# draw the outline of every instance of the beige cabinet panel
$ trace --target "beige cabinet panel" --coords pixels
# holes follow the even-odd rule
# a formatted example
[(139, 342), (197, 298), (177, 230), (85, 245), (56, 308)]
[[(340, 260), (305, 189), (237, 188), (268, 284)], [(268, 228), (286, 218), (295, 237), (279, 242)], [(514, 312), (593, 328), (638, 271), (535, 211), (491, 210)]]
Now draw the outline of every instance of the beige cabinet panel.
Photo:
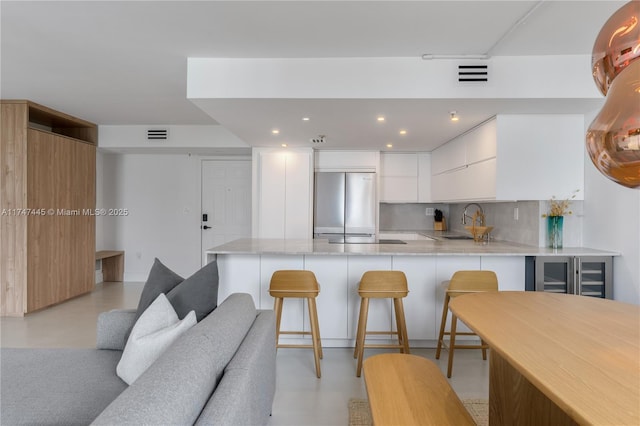
[(7, 213), (2, 215), (0, 224), (2, 251), (0, 270), (1, 299), (0, 314), (4, 316), (17, 316), (52, 305), (92, 290), (94, 285), (95, 239), (95, 189), (97, 126), (93, 124), (28, 101), (2, 101), (1, 165), (3, 172), (1, 207)]

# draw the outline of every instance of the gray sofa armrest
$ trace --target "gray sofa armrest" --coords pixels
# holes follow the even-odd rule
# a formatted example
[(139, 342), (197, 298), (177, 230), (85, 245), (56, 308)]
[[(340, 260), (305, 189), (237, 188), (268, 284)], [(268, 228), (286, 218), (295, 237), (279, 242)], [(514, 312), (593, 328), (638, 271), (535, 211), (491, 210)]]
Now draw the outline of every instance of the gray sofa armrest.
[(126, 343), (126, 339), (127, 335), (133, 326), (135, 321), (136, 309), (116, 309), (110, 311), (101, 313), (98, 318), (97, 325), (97, 338), (96, 349), (123, 350)]

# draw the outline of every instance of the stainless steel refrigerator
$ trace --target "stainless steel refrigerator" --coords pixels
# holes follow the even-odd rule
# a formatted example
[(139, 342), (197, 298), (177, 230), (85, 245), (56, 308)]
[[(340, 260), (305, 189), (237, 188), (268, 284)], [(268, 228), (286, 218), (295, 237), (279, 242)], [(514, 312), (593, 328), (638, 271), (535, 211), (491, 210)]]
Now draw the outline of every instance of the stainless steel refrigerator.
[(315, 177), (314, 210), (314, 237), (321, 238), (330, 238), (364, 237), (375, 238), (376, 218), (376, 198), (375, 173), (343, 172), (316, 172)]

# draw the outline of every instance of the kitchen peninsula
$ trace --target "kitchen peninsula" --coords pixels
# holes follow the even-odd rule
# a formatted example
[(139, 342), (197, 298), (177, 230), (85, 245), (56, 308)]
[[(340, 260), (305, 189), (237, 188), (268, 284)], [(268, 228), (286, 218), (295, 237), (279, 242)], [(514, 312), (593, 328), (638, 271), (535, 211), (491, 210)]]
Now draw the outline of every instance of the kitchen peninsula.
[[(436, 333), (439, 327), (443, 298), (439, 283), (449, 279), (455, 271), (469, 269), (494, 270), (498, 276), (500, 290), (525, 290), (525, 260), (527, 256), (614, 256), (619, 253), (583, 248), (567, 248), (556, 250), (499, 241), (483, 244), (468, 240), (449, 240), (430, 234), (435, 240), (410, 240), (403, 244), (334, 244), (325, 239), (302, 240), (268, 239), (240, 239), (206, 250), (208, 261), (217, 260), (219, 268), (219, 302), (234, 292), (245, 292), (251, 294), (257, 306), (263, 309), (273, 309), (273, 300), (268, 292), (270, 278), (274, 271), (282, 269), (303, 269), (313, 271), (322, 287), (317, 300), (319, 321), (323, 345), (336, 347), (353, 346), (360, 299), (356, 289), (363, 273), (369, 270), (401, 270), (406, 274), (410, 292), (404, 302), (409, 338), (413, 347), (435, 347)], [(282, 329), (291, 329), (299, 327), (310, 328), (303, 301), (291, 300), (283, 312)], [(391, 301), (386, 300), (372, 300), (369, 319), (370, 329), (389, 329), (392, 323)]]

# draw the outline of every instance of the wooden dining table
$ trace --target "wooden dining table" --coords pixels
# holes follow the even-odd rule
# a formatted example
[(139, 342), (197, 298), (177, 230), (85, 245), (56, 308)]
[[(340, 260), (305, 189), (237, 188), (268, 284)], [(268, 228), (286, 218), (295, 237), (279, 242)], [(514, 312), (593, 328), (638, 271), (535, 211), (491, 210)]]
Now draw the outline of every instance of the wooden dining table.
[(494, 292), (463, 295), (454, 299), (450, 305), (451, 311), (490, 346), (489, 425), (547, 425), (582, 424), (605, 425), (640, 425), (640, 306), (615, 301), (584, 296), (539, 292)]

